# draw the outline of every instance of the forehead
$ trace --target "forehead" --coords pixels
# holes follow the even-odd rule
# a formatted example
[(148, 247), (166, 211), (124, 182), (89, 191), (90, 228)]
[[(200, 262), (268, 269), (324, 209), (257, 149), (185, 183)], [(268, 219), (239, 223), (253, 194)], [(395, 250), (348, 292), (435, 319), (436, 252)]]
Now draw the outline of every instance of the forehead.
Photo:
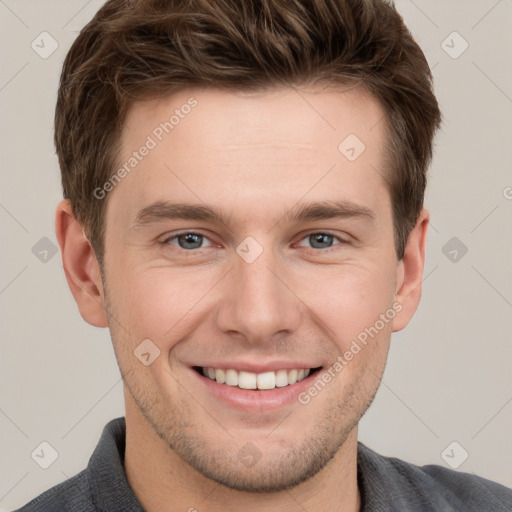
[(129, 109), (123, 129), (119, 166), (131, 161), (127, 175), (115, 188), (111, 199), (114, 204), (122, 202), (128, 218), (153, 201), (175, 199), (181, 202), (208, 202), (226, 210), (243, 210), (248, 218), (260, 215), (271, 205), (288, 205), (304, 198), (314, 200), (356, 199), (368, 203), (377, 201), (387, 189), (383, 170), (385, 134), (384, 112), (376, 99), (361, 88), (348, 89), (342, 92), (318, 88), (298, 89), (290, 87), (255, 93), (189, 88), (160, 99), (135, 102)]
[[(353, 133), (363, 138), (385, 116), (377, 99), (362, 87), (348, 86), (335, 89), (326, 89), (318, 86), (308, 88), (282, 87), (259, 92), (227, 91), (216, 89), (187, 88), (164, 98), (134, 102), (130, 107), (125, 120), (122, 136), (123, 149), (129, 151), (141, 136), (150, 135), (158, 142), (171, 143), (179, 136), (182, 144), (206, 151), (212, 146), (229, 150), (273, 142), (276, 147), (291, 144), (298, 148), (302, 143), (305, 150), (314, 146), (333, 146), (344, 133)], [(200, 140), (201, 145), (194, 143), (196, 138)], [(275, 139), (269, 140), (269, 134)]]

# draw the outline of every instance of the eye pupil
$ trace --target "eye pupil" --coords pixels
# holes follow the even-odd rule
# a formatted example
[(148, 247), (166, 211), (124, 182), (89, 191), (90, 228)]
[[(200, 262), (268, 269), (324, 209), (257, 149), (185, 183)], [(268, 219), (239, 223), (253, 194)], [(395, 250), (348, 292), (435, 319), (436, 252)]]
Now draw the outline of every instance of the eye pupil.
[(317, 248), (325, 248), (331, 246), (333, 241), (334, 236), (324, 233), (317, 233), (310, 236), (310, 242), (312, 247)]
[(193, 249), (200, 248), (202, 243), (202, 235), (192, 233), (189, 233), (178, 236), (178, 242), (181, 248), (188, 249)]

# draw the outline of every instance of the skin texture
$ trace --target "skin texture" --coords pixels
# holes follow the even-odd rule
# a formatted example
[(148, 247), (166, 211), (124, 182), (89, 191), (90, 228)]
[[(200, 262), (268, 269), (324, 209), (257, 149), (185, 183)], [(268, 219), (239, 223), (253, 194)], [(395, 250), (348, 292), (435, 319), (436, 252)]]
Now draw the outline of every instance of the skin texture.
[[(130, 485), (146, 510), (259, 510), (361, 510), (356, 474), (357, 424), (376, 394), (385, 366), (391, 334), (407, 326), (420, 301), (428, 212), (424, 209), (410, 235), (403, 260), (397, 261), (394, 247), (391, 202), (383, 169), (386, 128), (380, 103), (363, 90), (330, 91), (314, 88), (286, 88), (253, 94), (188, 88), (165, 98), (132, 104), (124, 126), (119, 162), (125, 162), (170, 115), (193, 97), (198, 103), (107, 195), (105, 258), (103, 273), (66, 200), (59, 204), (55, 218), (67, 279), (84, 320), (95, 326), (109, 327), (118, 363), (124, 378), (127, 431), (125, 467)], [(400, 310), (306, 406), (295, 400), (277, 408), (254, 407), (243, 411), (210, 394), (191, 366), (213, 366), (215, 361), (299, 362), (326, 370), (350, 348), (352, 341), (398, 303)], [(157, 201), (211, 206), (225, 213), (226, 222), (168, 219), (136, 225), (137, 212)], [(373, 211), (373, 220), (363, 216), (293, 222), (285, 215), (312, 202), (350, 201)], [(356, 134), (367, 148), (353, 163), (337, 147), (349, 134)], [(256, 240), (263, 252), (249, 264), (235, 250), (248, 235)], [(133, 354), (138, 345), (148, 338), (161, 352), (147, 367)], [(205, 236), (199, 249), (181, 248), (177, 236), (188, 230)], [(249, 442), (262, 457), (251, 468), (241, 463), (238, 453)], [(314, 246), (309, 236), (317, 232), (333, 235), (323, 247)]]

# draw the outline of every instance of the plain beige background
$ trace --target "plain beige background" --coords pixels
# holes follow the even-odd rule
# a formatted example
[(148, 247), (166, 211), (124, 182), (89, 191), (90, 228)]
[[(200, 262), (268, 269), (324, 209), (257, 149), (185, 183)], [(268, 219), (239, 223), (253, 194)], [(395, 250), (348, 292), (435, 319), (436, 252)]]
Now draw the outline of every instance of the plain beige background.
[[(360, 425), (360, 440), (381, 453), (396, 456), (418, 464), (438, 464), (487, 477), (512, 487), (512, 333), (512, 148), (512, 0), (399, 0), (396, 4), (426, 54), (435, 75), (435, 87), (444, 115), (443, 131), (438, 136), (426, 202), (432, 221), (428, 242), (423, 298), (415, 318), (406, 330), (394, 336), (383, 382), (375, 401)], [(0, 0), (2, 67), (0, 72), (1, 144), (0, 222), (2, 233), (0, 276), (1, 327), (0, 364), (0, 511), (17, 508), (42, 491), (84, 469), (106, 421), (123, 414), (122, 385), (107, 330), (90, 327), (81, 319), (65, 281), (59, 253), (51, 253), (56, 242), (53, 223), (54, 209), (61, 196), (59, 171), (52, 141), (54, 103), (62, 61), (77, 32), (93, 15), (102, 3), (95, 0)], [(48, 442), (59, 455), (48, 469), (41, 468), (30, 455), (39, 451), (41, 442)]]

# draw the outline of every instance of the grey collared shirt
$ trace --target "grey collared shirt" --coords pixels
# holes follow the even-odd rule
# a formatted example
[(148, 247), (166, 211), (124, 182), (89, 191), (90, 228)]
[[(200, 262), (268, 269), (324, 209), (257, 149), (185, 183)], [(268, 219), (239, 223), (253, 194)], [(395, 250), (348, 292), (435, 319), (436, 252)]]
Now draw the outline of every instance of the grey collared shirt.
[[(358, 481), (362, 498), (362, 512), (512, 512), (512, 489), (474, 475), (454, 471), (437, 465), (417, 466), (395, 458), (384, 457), (358, 442)], [(123, 467), (125, 447), (125, 418), (117, 418), (107, 424), (86, 469), (77, 475), (50, 489), (34, 499), (16, 512), (140, 512), (144, 510), (128, 484)]]

